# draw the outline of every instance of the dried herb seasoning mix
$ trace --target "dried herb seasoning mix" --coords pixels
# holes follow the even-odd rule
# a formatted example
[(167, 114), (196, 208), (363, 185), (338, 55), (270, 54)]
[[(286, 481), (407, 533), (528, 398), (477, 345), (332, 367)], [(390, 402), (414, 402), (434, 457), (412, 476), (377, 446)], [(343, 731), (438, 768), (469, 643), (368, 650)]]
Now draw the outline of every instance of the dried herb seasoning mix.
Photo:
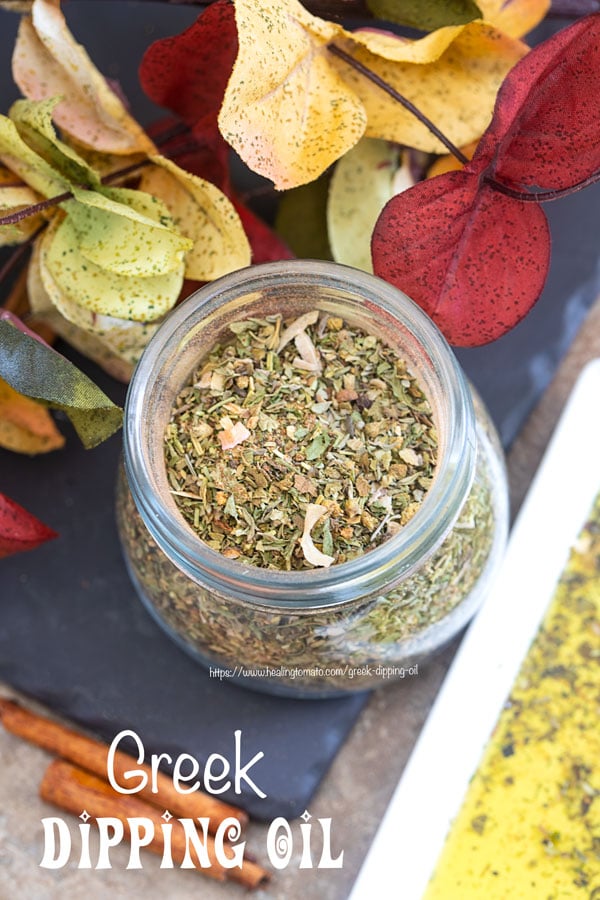
[(258, 566), (288, 570), (346, 562), (394, 534), (415, 514), (433, 478), (438, 440), (429, 403), (405, 362), (378, 338), (346, 324), (342, 319), (313, 311), (284, 326), (281, 315), (231, 323), (232, 341), (216, 346), (177, 396), (165, 438), (165, 459), (173, 495), (187, 522), (209, 546), (229, 557)]
[(471, 393), (453, 355), (430, 320), (398, 290), (365, 273), (328, 263), (295, 260), (244, 269), (198, 291), (167, 318), (136, 370), (127, 400), (124, 461), (117, 506), (120, 534), (130, 573), (142, 600), (168, 634), (213, 672), (252, 687), (291, 696), (323, 696), (368, 688), (405, 677), (409, 669), (453, 637), (475, 612), (499, 563), (507, 531), (507, 489), (500, 448), (484, 408)]

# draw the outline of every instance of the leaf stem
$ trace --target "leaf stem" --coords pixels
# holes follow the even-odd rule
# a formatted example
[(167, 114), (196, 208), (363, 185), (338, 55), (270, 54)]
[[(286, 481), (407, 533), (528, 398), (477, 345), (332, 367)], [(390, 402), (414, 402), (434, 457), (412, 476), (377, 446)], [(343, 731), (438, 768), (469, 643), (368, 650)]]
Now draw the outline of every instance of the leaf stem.
[(600, 171), (598, 171), (579, 182), (566, 188), (541, 191), (525, 191), (514, 188), (496, 179), (492, 176), (485, 175), (483, 180), (487, 183), (494, 189), (514, 199), (527, 202), (534, 202), (541, 203), (553, 201), (577, 192), (599, 181), (600, 181)]
[(397, 91), (392, 86), (373, 71), (335, 44), (328, 44), (327, 49), (334, 55), (341, 59), (375, 84), (410, 112), (438, 138), (448, 150), (452, 154), (462, 163), (466, 165), (469, 161), (463, 152), (457, 147), (453, 143), (436, 125), (409, 100)]

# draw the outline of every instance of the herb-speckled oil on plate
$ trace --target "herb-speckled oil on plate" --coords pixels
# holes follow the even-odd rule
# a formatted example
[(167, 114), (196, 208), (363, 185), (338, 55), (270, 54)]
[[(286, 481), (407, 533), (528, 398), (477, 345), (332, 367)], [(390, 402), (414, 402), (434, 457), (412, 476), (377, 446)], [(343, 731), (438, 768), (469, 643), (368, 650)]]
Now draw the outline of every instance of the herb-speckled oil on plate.
[(600, 420), (594, 412), (600, 392), (600, 358), (588, 364), (578, 380), (512, 530), (503, 565), (482, 608), (464, 638), (392, 798), (351, 894), (351, 900), (368, 900), (395, 877), (402, 900), (554, 900), (600, 897)]
[(427, 900), (455, 897), (491, 900), (522, 897), (558, 898), (595, 897), (600, 888), (600, 494), (574, 547), (545, 619), (528, 653), (479, 768), (472, 781), (463, 806), (450, 833), (435, 874), (425, 896)]

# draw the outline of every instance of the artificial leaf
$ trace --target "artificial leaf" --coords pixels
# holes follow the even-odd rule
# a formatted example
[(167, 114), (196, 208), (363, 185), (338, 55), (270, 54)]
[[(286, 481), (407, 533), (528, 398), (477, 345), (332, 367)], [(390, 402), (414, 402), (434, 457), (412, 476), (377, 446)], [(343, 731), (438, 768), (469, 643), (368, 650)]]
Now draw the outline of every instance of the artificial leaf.
[(42, 276), (40, 261), (42, 254), (39, 241), (34, 249), (27, 273), (27, 287), (30, 307), (33, 315), (32, 322), (45, 324), (83, 354), (93, 360), (112, 376), (121, 381), (128, 382), (148, 340), (152, 337), (158, 326), (152, 323), (139, 323), (98, 315), (70, 301), (63, 295), (46, 267)]
[(204, 123), (216, 128), (217, 117), (238, 50), (237, 32), (233, 7), (229, 0), (217, 0), (209, 5), (192, 25), (181, 34), (156, 41), (145, 52), (139, 71), (140, 82), (145, 92), (156, 104), (169, 108), (179, 116), (191, 127)]
[(551, 0), (507, 0), (478, 0), (478, 4), (485, 20), (506, 34), (515, 37), (520, 37), (526, 34), (543, 20), (551, 6)]
[(18, 504), (0, 492), (0, 559), (15, 553), (33, 549), (45, 542), (58, 536), (56, 532), (44, 524)]
[[(0, 164), (0, 217), (14, 213), (38, 202), (42, 198), (8, 169)], [(29, 216), (12, 225), (5, 225), (0, 227), (0, 246), (22, 242), (38, 228), (41, 223), (40, 216)]]
[(550, 237), (545, 214), (538, 204), (516, 200), (498, 192), (474, 174), (464, 171), (449, 173), (421, 183), (389, 201), (375, 227), (372, 244), (374, 272), (401, 289), (426, 311), (451, 343), (461, 346), (476, 346), (496, 339), (516, 325), (537, 301), (544, 284), (550, 259)]
[(193, 240), (193, 245), (185, 257), (186, 277), (198, 280), (212, 280), (250, 263), (250, 248), (239, 217), (232, 204), (216, 186), (186, 171), (162, 156), (152, 156), (154, 166), (144, 170), (141, 176), (140, 188), (163, 200), (180, 232)]
[(219, 117), (220, 132), (251, 168), (271, 179), (279, 190), (313, 180), (353, 145), (363, 133), (366, 125), (366, 116), (361, 102), (331, 64), (327, 43), (344, 33), (341, 27), (311, 15), (295, 0), (236, 0), (235, 7), (239, 52), (225, 94)]
[(31, 455), (48, 452), (63, 446), (65, 441), (47, 410), (37, 402), (17, 392), (0, 377), (0, 446), (18, 452)]
[(395, 23), (412, 27), (425, 31), (432, 31), (447, 25), (464, 24), (482, 16), (479, 6), (472, 0), (366, 0), (367, 7), (376, 17)]
[(69, 226), (77, 236), (79, 254), (102, 269), (118, 275), (148, 278), (180, 271), (185, 252), (192, 248), (192, 242), (181, 235), (176, 229), (165, 204), (150, 194), (123, 188), (104, 188), (102, 193), (72, 188), (74, 199), (62, 204), (68, 215)]
[[(464, 163), (458, 159), (454, 154), (446, 154), (436, 159), (427, 170), (426, 177), (430, 178), (452, 171), (462, 170)], [(467, 160), (471, 160), (479, 143), (477, 142), (473, 142), (460, 148)]]
[(60, 0), (34, 0), (31, 18), (25, 17), (21, 20), (13, 57), (13, 77), (23, 93), (28, 99), (43, 100), (59, 95), (65, 98), (55, 109), (55, 121), (67, 134), (72, 135), (85, 145), (104, 151), (119, 154), (128, 154), (136, 152), (154, 152), (153, 144), (138, 124), (129, 114), (121, 101), (95, 67), (84, 48), (75, 41), (68, 28), (60, 8)]
[(45, 197), (55, 197), (70, 190), (70, 182), (51, 166), (22, 139), (14, 122), (6, 116), (0, 115), (0, 160), (34, 190)]
[(71, 421), (84, 445), (89, 448), (94, 446), (109, 437), (121, 426), (122, 412), (90, 379), (70, 362), (40, 340), (8, 321), (5, 313), (0, 318), (0, 375), (13, 389), (50, 407), (64, 411)]
[(183, 262), (178, 269), (163, 275), (142, 278), (116, 274), (95, 264), (82, 254), (79, 248), (79, 236), (67, 215), (57, 226), (55, 230), (47, 230), (42, 239), (44, 265), (63, 294), (73, 303), (94, 313), (142, 322), (157, 320), (172, 308), (178, 296), (183, 280)]
[[(496, 94), (507, 73), (528, 50), (525, 44), (507, 36), (487, 24), (476, 21), (466, 25), (440, 29), (417, 41), (409, 42), (388, 34), (367, 30), (353, 32), (352, 41), (345, 41), (340, 46), (411, 102), (441, 130), (457, 147), (468, 143), (481, 135), (491, 119)], [(392, 141), (428, 152), (443, 153), (446, 148), (421, 121), (375, 84), (342, 60), (334, 56), (331, 62), (363, 103), (368, 119), (365, 135)]]
[(327, 204), (330, 176), (327, 172), (308, 184), (291, 189), (282, 194), (278, 207), (275, 225), (277, 231), (299, 258), (333, 260), (327, 229)]
[(235, 199), (233, 202), (249, 241), (251, 250), (252, 263), (257, 264), (294, 258), (294, 254), (286, 243), (270, 228), (249, 209)]
[(57, 137), (52, 121), (52, 115), (61, 98), (54, 97), (44, 101), (26, 100), (18, 100), (10, 107), (9, 116), (16, 126), (19, 133), (26, 143), (67, 180), (75, 183), (92, 187), (100, 187), (100, 177), (76, 151)]
[(407, 164), (403, 165), (400, 149), (395, 145), (373, 139), (363, 138), (336, 164), (331, 180), (327, 208), (327, 221), (329, 238), (334, 260), (372, 273), (370, 244), (372, 232), (381, 210), (392, 196), (413, 184)]
[(508, 76), (498, 96), (493, 121), (480, 143), (469, 168), (473, 171), (493, 173), (498, 179), (523, 185), (534, 185), (548, 189), (560, 189), (572, 187), (600, 169), (600, 142), (598, 138), (598, 123), (600, 119), (600, 14), (595, 14), (571, 25), (536, 47)]
[(230, 200), (240, 219), (251, 249), (251, 258), (253, 263), (259, 263), (292, 258), (293, 254), (284, 242), (238, 198), (231, 184), (228, 165), (229, 148), (217, 130), (216, 113), (211, 127), (207, 118), (201, 129), (194, 128), (192, 142), (187, 134), (183, 136), (184, 148), (182, 152), (178, 152), (178, 145), (169, 145), (169, 150), (178, 160), (179, 168), (219, 187)]

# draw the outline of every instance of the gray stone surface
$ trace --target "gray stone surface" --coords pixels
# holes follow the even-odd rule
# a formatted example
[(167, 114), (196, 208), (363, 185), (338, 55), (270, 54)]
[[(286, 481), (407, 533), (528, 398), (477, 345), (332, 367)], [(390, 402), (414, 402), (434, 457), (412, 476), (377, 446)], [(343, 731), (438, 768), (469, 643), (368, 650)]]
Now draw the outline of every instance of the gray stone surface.
[[(243, 896), (244, 889), (232, 883), (220, 884), (191, 871), (159, 870), (159, 858), (145, 853), (142, 871), (127, 870), (128, 848), (124, 845), (111, 852), (112, 869), (103, 871), (77, 869), (77, 819), (40, 801), (37, 790), (51, 756), (0, 729), (0, 898), (24, 900), (101, 900), (105, 897), (184, 900), (200, 894), (206, 900)], [(345, 900), (445, 672), (452, 652), (448, 650), (411, 679), (375, 692), (309, 808), (312, 817), (332, 817), (332, 854), (345, 851), (342, 870), (297, 869), (300, 859), (299, 822), (292, 823), (296, 851), (287, 869), (274, 873), (270, 885), (253, 893), (257, 900), (299, 900), (308, 896), (326, 900)], [(61, 815), (70, 822), (73, 839), (73, 859), (68, 867), (54, 871), (38, 867), (43, 854), (43, 816)], [(267, 826), (251, 823), (247, 835), (249, 848), (267, 868), (266, 840)], [(315, 839), (313, 850), (315, 865), (320, 855), (321, 843)], [(1, 695), (15, 696), (8, 686), (0, 686)]]

